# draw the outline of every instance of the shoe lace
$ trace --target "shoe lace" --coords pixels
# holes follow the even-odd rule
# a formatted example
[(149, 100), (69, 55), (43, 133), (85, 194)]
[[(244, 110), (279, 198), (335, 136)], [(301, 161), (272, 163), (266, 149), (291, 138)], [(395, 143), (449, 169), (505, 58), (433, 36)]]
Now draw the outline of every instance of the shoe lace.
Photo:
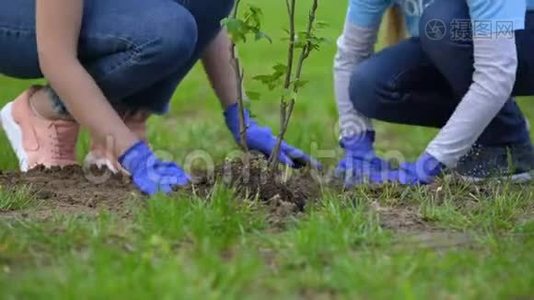
[(72, 124), (68, 124), (65, 122), (52, 122), (50, 126), (53, 130), (49, 137), (52, 144), (52, 158), (55, 160), (73, 160), (75, 157), (75, 152), (77, 137), (77, 127)]

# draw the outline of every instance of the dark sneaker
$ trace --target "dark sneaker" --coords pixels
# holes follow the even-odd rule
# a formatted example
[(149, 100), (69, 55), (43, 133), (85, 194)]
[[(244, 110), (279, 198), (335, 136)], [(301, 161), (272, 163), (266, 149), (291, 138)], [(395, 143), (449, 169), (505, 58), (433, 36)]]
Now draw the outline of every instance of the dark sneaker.
[(527, 182), (534, 178), (534, 149), (531, 143), (522, 145), (491, 147), (475, 145), (469, 153), (461, 159), (458, 165), (453, 171), (460, 175), (464, 179), (471, 182), (478, 182), (490, 179), (499, 179), (510, 180), (517, 183)]

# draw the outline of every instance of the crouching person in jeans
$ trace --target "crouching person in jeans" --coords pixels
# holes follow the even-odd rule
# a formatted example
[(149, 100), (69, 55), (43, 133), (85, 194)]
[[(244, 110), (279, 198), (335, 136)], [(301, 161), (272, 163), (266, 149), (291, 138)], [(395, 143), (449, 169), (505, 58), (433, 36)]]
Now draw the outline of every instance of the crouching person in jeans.
[[(410, 185), (430, 183), (446, 169), (453, 169), (466, 178), (475, 181), (494, 176), (503, 176), (519, 181), (530, 180), (534, 165), (534, 153), (526, 122), (513, 97), (534, 94), (534, 0), (402, 0), (398, 1), (368, 0), (350, 0), (344, 31), (338, 42), (338, 51), (335, 62), (335, 81), (341, 128), (341, 145), (346, 153), (338, 166), (336, 174), (345, 179), (347, 186), (365, 181), (374, 183), (393, 182)], [(375, 136), (372, 119), (396, 123), (441, 128), (439, 132), (415, 163), (402, 163), (399, 168), (393, 168), (375, 153), (373, 146)], [(385, 11), (393, 5), (401, 13), (411, 37), (376, 54), (373, 51), (380, 22)]]
[[(176, 187), (187, 185), (191, 178), (176, 163), (159, 160), (149, 148), (146, 133), (146, 121), (151, 114), (162, 114), (167, 112), (170, 99), (176, 88), (198, 60), (202, 59), (207, 73), (224, 109), (225, 122), (235, 138), (239, 139), (238, 111), (236, 102), (238, 91), (233, 67), (230, 62), (230, 43), (225, 32), (221, 30), (220, 23), (231, 11), (233, 4), (232, 0), (157, 0), (153, 1), (133, 0), (18, 0), (5, 3), (0, 12), (0, 73), (17, 78), (46, 78), (50, 84), (44, 87), (33, 86), (1, 110), (1, 121), (10, 142), (20, 161), (20, 169), (25, 172), (39, 165), (50, 167), (76, 164), (75, 147), (80, 125), (86, 127), (91, 133), (92, 150), (85, 161), (90, 164), (105, 164), (114, 169), (122, 168), (130, 174), (137, 188), (147, 194), (170, 191)], [(270, 155), (276, 139), (269, 129), (257, 125), (247, 112), (246, 117), (248, 128), (247, 141), (251, 149)], [(313, 161), (303, 152), (284, 143), (280, 161), (298, 168)], [(110, 138), (115, 143), (110, 152), (106, 144)]]

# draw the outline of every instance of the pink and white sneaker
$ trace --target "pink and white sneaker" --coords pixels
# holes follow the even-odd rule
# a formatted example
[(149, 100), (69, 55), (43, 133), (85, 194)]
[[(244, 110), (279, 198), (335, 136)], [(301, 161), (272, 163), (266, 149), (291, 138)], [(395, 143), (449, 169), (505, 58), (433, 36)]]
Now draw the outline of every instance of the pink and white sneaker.
[[(114, 153), (114, 145), (113, 141), (106, 141), (106, 144), (95, 142), (93, 139), (91, 146), (91, 150), (86, 157), (84, 161), (84, 166), (87, 168), (93, 166), (100, 168), (106, 167), (107, 168), (114, 173), (120, 172), (127, 173), (120, 165), (117, 158)], [(134, 114), (125, 114), (123, 119), (127, 127), (140, 139), (147, 142), (147, 121), (150, 116), (148, 112), (141, 111)]]
[(79, 126), (75, 121), (55, 120), (48, 120), (36, 114), (31, 106), (30, 101), (31, 96), (41, 88), (34, 86), (23, 93), (13, 101), (7, 104), (0, 112), (0, 119), (9, 141), (19, 160), (20, 169), (22, 173), (41, 165), (49, 168), (57, 166), (62, 167), (77, 164), (76, 159), (76, 144), (79, 131)]

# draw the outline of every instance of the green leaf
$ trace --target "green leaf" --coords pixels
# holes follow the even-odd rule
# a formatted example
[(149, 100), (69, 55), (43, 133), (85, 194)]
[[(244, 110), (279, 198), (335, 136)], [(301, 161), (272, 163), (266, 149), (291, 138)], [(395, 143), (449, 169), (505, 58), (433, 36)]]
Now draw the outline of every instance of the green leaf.
[(294, 88), (298, 90), (308, 84), (308, 81), (306, 80), (302, 80), (302, 79), (300, 80), (295, 80), (293, 83)]
[(240, 20), (231, 18), (227, 18), (222, 21), (223, 25), (226, 29), (232, 41), (237, 44), (237, 43), (242, 42), (246, 42), (246, 32), (247, 28), (245, 24)]
[(260, 100), (261, 94), (259, 92), (253, 91), (247, 90), (249, 91), (246, 91), (247, 98), (251, 100), (258, 101), (256, 100)]
[(255, 80), (259, 81), (263, 84), (267, 86), (270, 90), (272, 90), (278, 86), (281, 85), (281, 81), (282, 77), (286, 74), (287, 70), (287, 66), (283, 64), (277, 64), (272, 67), (273, 71), (273, 73), (265, 75), (258, 75), (252, 78)]
[(265, 33), (261, 31), (259, 31), (255, 33), (255, 39), (256, 41), (264, 39), (268, 41), (268, 42), (272, 44), (272, 40), (270, 36)]
[(285, 74), (286, 73), (288, 68), (287, 65), (280, 63), (275, 65), (274, 64), (273, 68), (277, 73), (281, 73)]

